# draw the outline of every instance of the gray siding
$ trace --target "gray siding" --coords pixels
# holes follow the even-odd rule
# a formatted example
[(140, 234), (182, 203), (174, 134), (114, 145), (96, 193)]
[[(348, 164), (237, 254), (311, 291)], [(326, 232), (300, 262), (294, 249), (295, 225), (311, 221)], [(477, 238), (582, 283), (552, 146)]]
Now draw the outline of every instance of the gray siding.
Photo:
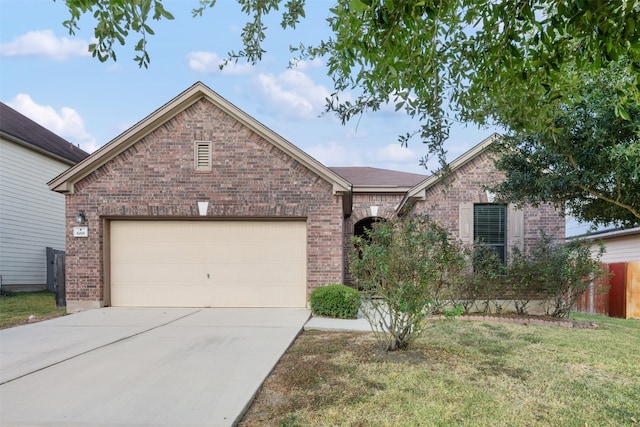
[(70, 166), (6, 140), (0, 138), (0, 273), (3, 285), (44, 285), (46, 281), (46, 246), (64, 250), (65, 246), (65, 202), (64, 195), (48, 190), (47, 183)]

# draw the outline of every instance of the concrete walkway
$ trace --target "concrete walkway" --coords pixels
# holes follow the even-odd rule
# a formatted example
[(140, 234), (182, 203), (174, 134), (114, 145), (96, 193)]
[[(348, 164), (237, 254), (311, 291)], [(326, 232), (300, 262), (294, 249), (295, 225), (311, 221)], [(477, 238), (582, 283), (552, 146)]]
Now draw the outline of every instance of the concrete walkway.
[(0, 426), (231, 426), (239, 419), (264, 380), (298, 334), (309, 317), (307, 309), (127, 309), (109, 308), (88, 311), (47, 321), (0, 331)]
[(372, 328), (367, 320), (360, 316), (356, 319), (342, 319), (319, 317), (311, 317), (305, 325), (303, 330), (346, 331), (354, 331), (371, 332)]

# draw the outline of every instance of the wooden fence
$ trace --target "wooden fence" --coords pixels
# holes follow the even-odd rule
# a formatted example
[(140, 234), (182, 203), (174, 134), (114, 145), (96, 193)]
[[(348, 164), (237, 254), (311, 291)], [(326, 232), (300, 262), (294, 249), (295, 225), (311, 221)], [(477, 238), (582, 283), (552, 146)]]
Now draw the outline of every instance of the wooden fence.
[(611, 317), (628, 318), (640, 318), (640, 261), (627, 262), (603, 264), (604, 273), (602, 278), (594, 281), (589, 289), (576, 303), (576, 311), (578, 312), (607, 315)]
[(66, 298), (65, 291), (66, 293), (65, 277), (65, 251), (58, 250), (48, 247), (46, 248), (47, 276), (47, 290), (56, 293), (56, 303), (57, 307), (66, 307)]

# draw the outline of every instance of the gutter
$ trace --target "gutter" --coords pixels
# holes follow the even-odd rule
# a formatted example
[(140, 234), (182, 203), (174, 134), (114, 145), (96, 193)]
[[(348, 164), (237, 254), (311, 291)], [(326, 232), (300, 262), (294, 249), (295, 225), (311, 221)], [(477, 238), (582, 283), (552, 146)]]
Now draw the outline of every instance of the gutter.
[(636, 228), (624, 229), (620, 229), (606, 230), (574, 236), (567, 238), (567, 240), (583, 239), (588, 240), (598, 240), (608, 238), (623, 237), (625, 236), (640, 235), (640, 227), (634, 227)]

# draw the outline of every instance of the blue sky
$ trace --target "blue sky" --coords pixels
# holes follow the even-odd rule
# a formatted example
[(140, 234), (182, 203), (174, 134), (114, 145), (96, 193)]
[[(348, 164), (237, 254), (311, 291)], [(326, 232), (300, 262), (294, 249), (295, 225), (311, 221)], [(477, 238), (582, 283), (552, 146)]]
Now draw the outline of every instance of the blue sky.
[[(323, 61), (305, 62), (294, 68), (287, 68), (292, 55), (288, 48), (290, 44), (312, 43), (330, 35), (326, 22), (332, 0), (307, 1), (307, 17), (295, 31), (282, 31), (276, 18), (270, 23), (265, 47), (268, 52), (257, 66), (239, 64), (220, 73), (217, 64), (229, 51), (241, 49), (240, 30), (246, 19), (235, 0), (220, 0), (200, 18), (191, 18), (191, 9), (199, 4), (197, 0), (165, 1), (165, 7), (174, 14), (176, 20), (151, 23), (156, 34), (148, 39), (151, 58), (149, 69), (140, 69), (133, 60), (136, 37), (129, 38), (128, 45), (117, 50), (118, 62), (101, 63), (86, 52), (93, 35), (93, 23), (89, 15), (80, 20), (81, 31), (71, 37), (62, 25), (68, 14), (63, 0), (0, 0), (0, 100), (68, 140), (91, 152), (112, 139), (196, 82), (201, 81), (228, 100), (328, 166), (369, 166), (418, 173), (427, 173), (418, 160), (427, 154), (426, 147), (416, 140), (403, 149), (397, 141), (398, 135), (417, 129), (418, 124), (390, 107), (364, 116), (343, 126), (334, 115), (322, 115), (325, 97), (333, 91)], [(494, 130), (460, 126), (454, 127), (446, 147), (452, 160), (491, 134)]]

